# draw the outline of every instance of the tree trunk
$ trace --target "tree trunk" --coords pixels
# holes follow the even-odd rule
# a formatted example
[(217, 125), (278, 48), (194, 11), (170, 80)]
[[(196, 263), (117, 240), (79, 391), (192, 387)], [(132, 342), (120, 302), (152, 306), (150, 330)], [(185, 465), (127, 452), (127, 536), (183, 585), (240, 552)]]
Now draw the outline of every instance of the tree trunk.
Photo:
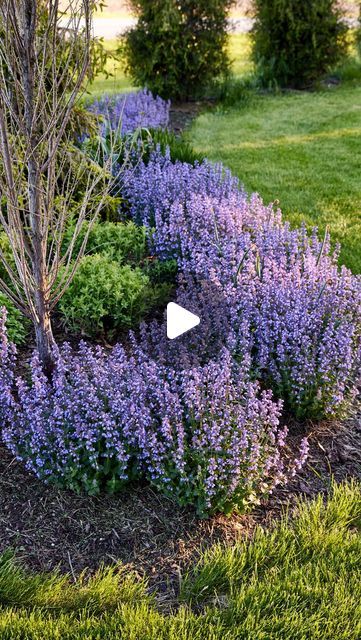
[(22, 58), (22, 83), (24, 90), (24, 115), (28, 158), (26, 162), (27, 167), (28, 199), (29, 208), (28, 213), (31, 230), (32, 242), (32, 268), (35, 284), (34, 304), (36, 313), (33, 318), (35, 330), (37, 347), (42, 365), (45, 374), (50, 376), (54, 368), (53, 350), (55, 343), (52, 331), (49, 309), (49, 297), (46, 260), (47, 256), (46, 240), (44, 236), (43, 225), (44, 210), (42, 205), (41, 172), (37, 155), (41, 131), (37, 129), (38, 124), (34, 115), (35, 104), (34, 97), (34, 90), (36, 63), (36, 50), (35, 46), (36, 34), (37, 2), (33, 0), (23, 0), (23, 31), (21, 35), (23, 39)]
[(45, 310), (39, 315), (39, 322), (35, 325), (36, 342), (40, 360), (45, 374), (50, 377), (54, 369), (54, 356), (53, 351), (56, 344), (54, 338), (52, 330), (50, 314)]
[(36, 287), (34, 303), (36, 311), (36, 316), (34, 320), (37, 346), (44, 373), (50, 377), (54, 367), (53, 352), (55, 342), (52, 331), (49, 309), (49, 296), (46, 266), (46, 247), (41, 229), (41, 220), (42, 212), (40, 204), (40, 183), (39, 170), (34, 161), (31, 159), (28, 163), (28, 183), (29, 203), (30, 221), (32, 233), (32, 242), (33, 250), (32, 265)]

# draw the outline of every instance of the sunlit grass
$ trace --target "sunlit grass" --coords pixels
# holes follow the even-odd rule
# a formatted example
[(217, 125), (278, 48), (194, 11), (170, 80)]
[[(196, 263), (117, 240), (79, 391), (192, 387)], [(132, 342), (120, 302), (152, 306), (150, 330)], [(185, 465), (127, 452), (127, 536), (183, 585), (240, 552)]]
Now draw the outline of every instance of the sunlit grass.
[(300, 503), (297, 516), (291, 522), (287, 516), (271, 530), (258, 529), (251, 543), (242, 541), (232, 547), (226, 547), (220, 544), (204, 555), (196, 569), (190, 573), (183, 583), (183, 598), (192, 605), (215, 606), (217, 602), (223, 611), (221, 616), (226, 628), (232, 629), (232, 638), (274, 639), (279, 638), (294, 640), (319, 639), (352, 640), (361, 637), (361, 590), (360, 569), (361, 547), (361, 494), (359, 484), (334, 486), (332, 498), (325, 505), (321, 495), (310, 504)]
[(253, 64), (251, 61), (251, 40), (249, 34), (232, 34), (229, 39), (229, 55), (232, 62), (232, 73), (237, 77), (246, 75), (253, 71)]
[[(342, 243), (341, 261), (357, 272), (361, 272), (361, 184), (359, 167), (361, 163), (361, 64), (356, 58), (352, 58), (336, 71), (343, 82), (341, 86), (326, 88), (313, 92), (288, 93), (275, 95), (253, 93), (249, 99), (226, 109), (222, 107), (215, 111), (203, 113), (194, 123), (187, 137), (197, 152), (201, 152), (211, 160), (221, 161), (237, 175), (248, 192), (258, 191), (266, 202), (278, 200), (285, 217), (295, 226), (304, 221), (309, 227), (318, 226), (322, 234), (327, 224), (330, 228), (333, 240)], [(240, 58), (249, 56), (249, 45), (248, 36), (234, 36), (233, 46)], [(245, 61), (235, 63), (234, 68), (239, 70), (239, 76), (250, 70)]]
[[(99, 74), (91, 84), (89, 85), (88, 90), (91, 95), (95, 97), (99, 97), (104, 94), (111, 94), (128, 92), (133, 89), (131, 81), (125, 74), (124, 69), (124, 65), (121, 60), (109, 57), (106, 67), (106, 70), (109, 75), (108, 77), (104, 74)], [(107, 50), (112, 53), (117, 49), (117, 42), (116, 38), (111, 40), (105, 40), (104, 44)]]
[(21, 569), (7, 553), (0, 558), (0, 636), (2, 640), (105, 640), (247, 640), (358, 640), (361, 635), (361, 592), (360, 569), (361, 547), (361, 493), (359, 485), (353, 483), (333, 487), (333, 493), (327, 503), (320, 497), (309, 504), (301, 502), (294, 518), (285, 517), (270, 530), (257, 529), (251, 541), (242, 540), (233, 546), (217, 545), (202, 556), (199, 564), (184, 577), (179, 601), (173, 601), (164, 612), (164, 592), (161, 599), (163, 607), (158, 606), (156, 598), (149, 595), (146, 583), (122, 567), (101, 570), (93, 577), (80, 576), (75, 583), (71, 578), (57, 574), (32, 574)]

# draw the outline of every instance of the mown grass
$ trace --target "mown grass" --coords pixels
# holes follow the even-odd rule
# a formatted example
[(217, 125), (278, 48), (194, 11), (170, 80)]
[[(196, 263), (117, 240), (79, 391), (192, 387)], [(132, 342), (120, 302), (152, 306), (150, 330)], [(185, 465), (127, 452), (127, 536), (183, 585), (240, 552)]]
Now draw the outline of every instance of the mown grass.
[[(106, 66), (106, 72), (111, 75), (99, 74), (89, 86), (88, 90), (91, 96), (96, 97), (100, 97), (103, 93), (110, 94), (128, 92), (134, 89), (130, 79), (125, 75), (123, 62), (117, 58), (109, 57)], [(105, 40), (104, 45), (108, 52), (114, 53), (117, 47), (117, 39)]]
[(332, 498), (325, 505), (321, 496), (310, 504), (300, 503), (297, 516), (292, 520), (286, 517), (270, 531), (258, 529), (251, 543), (241, 542), (230, 548), (219, 545), (204, 555), (198, 567), (184, 582), (183, 595), (189, 603), (200, 605), (219, 603), (223, 610), (221, 615), (223, 623), (234, 632), (234, 638), (254, 638), (258, 639), (285, 638), (292, 640), (321, 639), (351, 639), (361, 637), (361, 574), (360, 570), (361, 550), (361, 494), (359, 485), (334, 486)]
[[(340, 86), (325, 87), (319, 91), (277, 94), (260, 94), (248, 89), (245, 93), (236, 87), (235, 94), (240, 100), (231, 108), (222, 107), (202, 114), (194, 123), (187, 137), (197, 152), (214, 161), (221, 161), (237, 175), (248, 192), (256, 191), (268, 202), (278, 200), (285, 218), (295, 227), (305, 221), (308, 227), (318, 226), (322, 235), (328, 224), (334, 241), (342, 243), (341, 260), (355, 272), (361, 272), (361, 182), (360, 178), (361, 154), (361, 62), (354, 56), (335, 72), (342, 82)], [(249, 76), (252, 72), (249, 35), (239, 34), (230, 37), (230, 54), (233, 61), (233, 71), (236, 81)], [(132, 89), (131, 81), (126, 78), (121, 62), (110, 61), (107, 69), (115, 75), (107, 79), (103, 76), (98, 77), (90, 87), (92, 95), (128, 91)], [(117, 43), (109, 40), (107, 47), (112, 51)]]
[[(361, 61), (354, 58), (347, 61), (336, 73), (342, 82), (340, 86), (324, 87), (318, 91), (276, 94), (263, 94), (247, 91), (232, 108), (220, 108), (203, 114), (195, 121), (187, 137), (197, 152), (201, 152), (211, 160), (221, 161), (238, 176), (248, 192), (257, 191), (266, 202), (278, 200), (285, 217), (296, 227), (305, 221), (308, 227), (318, 226), (322, 233), (328, 224), (333, 240), (342, 244), (341, 261), (357, 272), (361, 272), (361, 183), (360, 178), (361, 150)], [(235, 71), (239, 77), (252, 70), (245, 62), (250, 51), (246, 36), (234, 36), (239, 58), (244, 57), (244, 63), (235, 62)]]
[(357, 640), (361, 635), (361, 590), (360, 571), (361, 549), (361, 487), (355, 483), (333, 486), (333, 492), (326, 505), (320, 497), (309, 504), (300, 503), (295, 517), (286, 516), (271, 530), (257, 529), (251, 542), (241, 541), (233, 547), (218, 545), (204, 555), (198, 566), (184, 578), (179, 604), (174, 602), (174, 613), (163, 613), (147, 593), (145, 582), (121, 568), (105, 569), (88, 579), (83, 575), (74, 583), (69, 578), (58, 575), (32, 575), (17, 567), (12, 558), (5, 554), (0, 560), (0, 637), (4, 640), (26, 639), (34, 640), (119, 638), (129, 640), (273, 640)]

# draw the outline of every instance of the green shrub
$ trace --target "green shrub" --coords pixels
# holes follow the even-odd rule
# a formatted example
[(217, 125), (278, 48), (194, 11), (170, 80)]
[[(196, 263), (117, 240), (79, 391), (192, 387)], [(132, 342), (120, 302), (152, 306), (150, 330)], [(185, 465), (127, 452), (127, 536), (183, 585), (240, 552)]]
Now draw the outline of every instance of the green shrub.
[[(111, 261), (115, 261), (119, 264), (127, 264), (137, 265), (148, 256), (148, 252), (147, 231), (145, 227), (135, 225), (131, 220), (124, 223), (120, 222), (116, 223), (112, 222), (98, 222), (93, 225), (90, 231), (86, 247), (86, 254), (106, 254)], [(78, 253), (88, 228), (88, 224), (84, 223), (82, 230), (75, 245), (75, 253)], [(68, 247), (73, 235), (73, 228), (71, 225), (67, 231), (64, 246), (64, 250)]]
[(293, 88), (307, 88), (320, 78), (347, 54), (347, 26), (342, 20), (343, 14), (336, 0), (255, 0), (255, 24), (253, 30), (253, 56), (260, 79), (264, 85), (274, 85)]
[(251, 104), (255, 101), (255, 90), (257, 82), (254, 78), (238, 78), (233, 76), (229, 76), (225, 80), (214, 85), (214, 98), (218, 104), (218, 110), (221, 111), (235, 106), (239, 109), (244, 108), (249, 108)]
[(112, 339), (118, 331), (131, 328), (138, 323), (153, 307), (163, 304), (168, 298), (171, 286), (166, 284), (152, 285), (149, 276), (138, 267), (133, 268), (128, 265), (121, 265), (117, 262), (110, 260), (108, 256), (95, 254), (83, 257), (73, 280), (60, 301), (59, 307), (66, 328), (74, 333), (81, 333), (89, 337), (104, 336)]
[[(5, 258), (7, 262), (11, 267), (15, 269), (15, 264), (12, 252), (9, 241), (5, 233), (0, 233), (0, 249)], [(11, 286), (11, 281), (7, 272), (2, 262), (0, 260), (0, 277), (6, 284)]]
[(177, 260), (173, 259), (165, 260), (163, 261), (151, 258), (146, 262), (144, 269), (145, 272), (148, 276), (153, 284), (159, 285), (160, 284), (166, 284), (171, 285), (175, 283), (178, 270)]
[(18, 345), (23, 344), (25, 341), (27, 334), (28, 326), (28, 322), (25, 318), (6, 295), (0, 292), (0, 314), (2, 308), (5, 307), (7, 311), (7, 316), (6, 327), (10, 341)]
[(226, 49), (227, 41), (227, 14), (234, 0), (130, 0), (130, 5), (138, 19), (137, 24), (122, 37), (120, 51), (125, 56), (126, 70), (136, 85), (146, 87), (163, 98), (184, 99), (201, 96), (215, 77), (227, 74), (230, 65)]
[[(29, 326), (29, 324), (27, 320), (4, 293), (0, 292), (0, 308), (5, 307), (7, 311), (7, 323), (6, 323), (9, 339), (17, 345), (23, 344), (26, 338)], [(9, 241), (5, 233), (0, 233), (0, 249), (10, 266), (16, 271), (16, 268), (12, 252)], [(12, 290), (12, 282), (4, 266), (0, 260), (0, 279), (3, 280)]]

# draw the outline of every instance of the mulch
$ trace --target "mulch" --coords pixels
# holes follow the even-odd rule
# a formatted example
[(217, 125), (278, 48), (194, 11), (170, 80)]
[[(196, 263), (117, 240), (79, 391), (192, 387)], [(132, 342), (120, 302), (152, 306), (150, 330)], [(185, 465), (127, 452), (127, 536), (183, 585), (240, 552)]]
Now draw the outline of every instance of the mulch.
[[(196, 562), (202, 550), (217, 542), (231, 543), (240, 538), (250, 538), (256, 525), (269, 526), (288, 507), (292, 506), (301, 494), (309, 498), (319, 493), (326, 494), (330, 490), (331, 478), (340, 481), (350, 478), (361, 479), (361, 413), (341, 424), (323, 424), (310, 427), (310, 454), (306, 467), (287, 486), (276, 490), (269, 500), (250, 515), (215, 516), (207, 520), (199, 520), (191, 509), (182, 509), (147, 486), (131, 489), (114, 496), (91, 497), (58, 490), (51, 486), (46, 486), (27, 472), (4, 447), (0, 447), (0, 550), (13, 548), (26, 566), (34, 570), (51, 570), (57, 567), (62, 571), (73, 575), (74, 579), (85, 568), (94, 571), (102, 564), (112, 564), (120, 561), (140, 576), (148, 577), (150, 591), (155, 592), (159, 603), (167, 606), (176, 600), (181, 575)], [(290, 438), (296, 448), (300, 435), (295, 433)]]
[(177, 135), (181, 135), (191, 124), (194, 119), (203, 111), (213, 105), (214, 107), (214, 101), (199, 101), (179, 103), (171, 103), (169, 122), (169, 128)]

